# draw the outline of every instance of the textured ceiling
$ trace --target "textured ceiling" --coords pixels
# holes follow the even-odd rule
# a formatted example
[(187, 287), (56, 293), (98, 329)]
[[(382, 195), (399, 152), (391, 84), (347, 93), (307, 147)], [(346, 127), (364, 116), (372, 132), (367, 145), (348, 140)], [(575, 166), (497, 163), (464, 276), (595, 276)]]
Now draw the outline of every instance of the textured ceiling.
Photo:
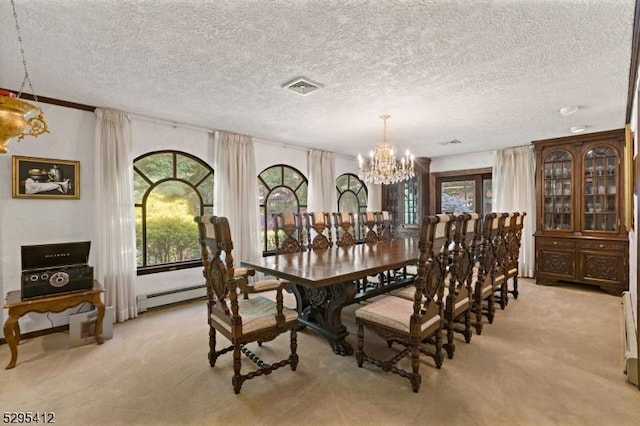
[[(409, 148), (417, 155), (432, 157), (521, 145), (537, 139), (570, 135), (569, 127), (586, 124), (588, 132), (624, 127), (625, 119), (634, 6), (634, 0), (500, 0), (484, 1), (406, 0), (338, 1), (270, 0), (151, 0), (15, 0), (30, 74), (37, 95), (116, 109), (177, 122), (243, 133), (275, 141), (323, 149), (347, 155), (367, 152), (382, 135), (381, 114), (390, 114), (388, 136), (400, 149)], [(18, 89), (23, 73), (10, 0), (0, 1), (0, 87)], [(283, 89), (282, 85), (302, 75), (325, 87), (305, 97)], [(571, 116), (561, 116), (559, 108), (578, 104), (581, 108)], [(458, 139), (463, 143), (443, 146), (442, 142)]]

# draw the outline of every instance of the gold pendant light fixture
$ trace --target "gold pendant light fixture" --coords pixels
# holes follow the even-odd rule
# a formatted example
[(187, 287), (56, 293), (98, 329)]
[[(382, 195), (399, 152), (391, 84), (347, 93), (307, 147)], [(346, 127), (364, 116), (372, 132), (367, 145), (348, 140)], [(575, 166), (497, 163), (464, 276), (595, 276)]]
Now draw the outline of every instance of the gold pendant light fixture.
[[(48, 126), (46, 122), (42, 111), (40, 107), (30, 79), (26, 62), (14, 0), (11, 0), (19, 45), (25, 74), (17, 97), (14, 93), (0, 89), (0, 154), (8, 153), (7, 144), (9, 140), (16, 137), (20, 140), (28, 135), (36, 137), (44, 133), (48, 133)], [(37, 106), (35, 106), (20, 99), (24, 86), (28, 83)]]
[(358, 177), (366, 183), (381, 184), (392, 184), (406, 180), (414, 177), (414, 164), (415, 156), (406, 150), (405, 155), (398, 161), (396, 157), (396, 149), (394, 144), (386, 140), (387, 120), (391, 115), (383, 115), (379, 117), (384, 121), (383, 141), (377, 143), (374, 150), (370, 151), (368, 160), (365, 165), (365, 159), (358, 153), (359, 170)]

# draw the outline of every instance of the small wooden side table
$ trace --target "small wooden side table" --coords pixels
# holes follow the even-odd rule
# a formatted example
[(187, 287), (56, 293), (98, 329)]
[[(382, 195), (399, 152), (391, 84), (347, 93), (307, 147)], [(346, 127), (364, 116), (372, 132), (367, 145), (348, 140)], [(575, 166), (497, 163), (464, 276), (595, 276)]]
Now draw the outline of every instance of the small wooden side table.
[(97, 344), (103, 344), (102, 331), (102, 327), (105, 311), (105, 307), (101, 299), (100, 294), (104, 291), (99, 284), (95, 283), (94, 289), (76, 292), (49, 296), (30, 300), (22, 301), (20, 290), (8, 292), (5, 301), (3, 308), (8, 309), (8, 317), (4, 325), (4, 335), (11, 352), (11, 359), (5, 369), (10, 369), (15, 367), (17, 360), (17, 346), (20, 341), (20, 337), (19, 318), (25, 314), (31, 312), (43, 313), (50, 312), (58, 313), (78, 305), (81, 303), (86, 302), (93, 304), (97, 308), (98, 313), (95, 330), (95, 338)]

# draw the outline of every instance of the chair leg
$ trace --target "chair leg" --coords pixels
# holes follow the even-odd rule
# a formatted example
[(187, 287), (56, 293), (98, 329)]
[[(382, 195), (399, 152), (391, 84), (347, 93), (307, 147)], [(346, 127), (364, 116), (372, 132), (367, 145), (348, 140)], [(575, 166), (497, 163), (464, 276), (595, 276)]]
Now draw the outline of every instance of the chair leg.
[(210, 326), (209, 333), (209, 346), (210, 350), (208, 356), (209, 362), (211, 367), (214, 367), (217, 359), (217, 355), (215, 350), (216, 344), (216, 332), (215, 328), (211, 327)]
[(239, 394), (244, 379), (241, 375), (241, 345), (235, 342), (233, 352), (233, 359), (234, 375), (232, 378), (232, 385), (234, 389), (235, 394)]
[(508, 304), (509, 299), (508, 296), (508, 281), (505, 277), (505, 279), (503, 283), (500, 288), (501, 296), (501, 309), (505, 309)]
[(419, 347), (416, 343), (411, 349), (411, 354), (412, 374), (408, 377), (412, 385), (413, 392), (417, 393), (419, 390), (421, 382), (421, 377), (419, 373), (420, 359), (420, 352)]
[(470, 305), (466, 311), (465, 310), (464, 317), (465, 325), (464, 333), (465, 341), (466, 343), (470, 343), (472, 337), (471, 324), (471, 307)]
[(295, 372), (298, 364), (297, 347), (297, 333), (295, 328), (293, 328), (290, 333), (290, 345), (291, 353), (290, 357), (291, 363), (291, 370)]
[(440, 369), (442, 365), (443, 361), (442, 348), (443, 346), (441, 329), (436, 332), (435, 351), (434, 358), (436, 365), (437, 368)]
[(453, 318), (450, 317), (453, 315), (449, 315), (449, 319), (446, 320), (447, 338), (447, 342), (443, 346), (446, 352), (449, 359), (453, 358), (455, 350), (454, 338), (454, 334), (453, 330), (454, 324)]
[(489, 324), (492, 324), (494, 320), (495, 314), (495, 297), (493, 293), (493, 291), (488, 298), (488, 312), (487, 316), (488, 318)]
[(475, 310), (476, 320), (474, 325), (476, 330), (476, 334), (481, 335), (482, 333), (483, 326), (482, 313), (482, 301), (483, 301), (480, 295), (474, 297)]
[(514, 299), (517, 299), (519, 294), (518, 289), (518, 278), (516, 274), (513, 278), (513, 289), (512, 293), (514, 297)]
[(362, 323), (358, 323), (358, 339), (356, 355), (357, 364), (360, 369), (363, 365), (364, 357), (364, 350), (363, 352), (364, 344), (364, 327)]

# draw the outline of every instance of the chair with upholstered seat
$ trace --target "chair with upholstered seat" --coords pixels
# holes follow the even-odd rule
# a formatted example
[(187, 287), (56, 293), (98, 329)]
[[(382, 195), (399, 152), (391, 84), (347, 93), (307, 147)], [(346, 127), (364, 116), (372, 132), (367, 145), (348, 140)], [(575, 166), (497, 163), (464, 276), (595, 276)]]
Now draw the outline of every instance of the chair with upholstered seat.
[(521, 243), (521, 239), (524, 221), (524, 216), (526, 216), (526, 212), (515, 212), (512, 221), (509, 233), (507, 237), (507, 246), (508, 258), (506, 270), (506, 280), (512, 279), (512, 290), (508, 290), (508, 293), (512, 294), (515, 300), (517, 299), (519, 294), (518, 287), (519, 263), (519, 259)]
[(472, 335), (471, 326), (471, 318), (472, 276), (471, 271), (473, 264), (471, 254), (466, 245), (466, 239), (467, 228), (471, 215), (464, 213), (454, 215), (454, 225), (451, 232), (453, 237), (446, 239), (453, 242), (450, 252), (447, 279), (445, 279), (445, 295), (446, 299), (444, 316), (447, 330), (447, 342), (444, 347), (451, 360), (455, 351), (454, 332), (462, 334), (466, 343), (470, 343)]
[(355, 221), (353, 213), (345, 212), (333, 212), (334, 220), (334, 224), (336, 231), (336, 245), (339, 247), (351, 246), (357, 244), (355, 233), (356, 232)]
[(277, 254), (285, 254), (305, 251), (306, 249), (304, 243), (303, 230), (300, 213), (289, 211), (279, 213), (275, 213), (272, 215), (274, 222), (275, 239), (277, 250)]
[(474, 324), (477, 334), (481, 335), (483, 327), (482, 315), (485, 315), (488, 319), (489, 324), (493, 323), (495, 316), (495, 297), (493, 279), (496, 272), (496, 260), (493, 234), (497, 232), (497, 227), (498, 215), (495, 213), (489, 213), (485, 215), (482, 225), (482, 235), (478, 251), (477, 266), (473, 268), (472, 285), (474, 289), (474, 309), (476, 313), (476, 323)]
[(329, 248), (333, 246), (332, 238), (330, 213), (326, 212), (313, 212), (311, 213), (305, 213), (308, 244), (307, 246), (309, 250), (320, 250)]
[[(406, 378), (410, 381), (414, 392), (418, 392), (421, 383), (420, 366), (420, 354), (425, 354), (433, 358), (438, 369), (443, 363), (442, 347), (443, 287), (444, 267), (441, 255), (435, 253), (433, 249), (435, 230), (439, 217), (432, 216), (423, 218), (420, 229), (418, 275), (414, 283), (414, 298), (410, 300), (388, 295), (360, 308), (355, 311), (356, 321), (358, 328), (358, 341), (356, 355), (358, 367), (363, 367), (364, 362), (372, 363), (386, 372), (391, 372)], [(387, 360), (378, 360), (364, 351), (364, 327), (375, 332), (387, 341), (389, 347), (395, 342), (405, 346), (400, 352), (394, 354)], [(407, 355), (411, 357), (411, 371), (404, 370), (396, 364)], [(433, 345), (432, 349), (427, 344)]]
[(507, 243), (505, 235), (509, 227), (512, 215), (512, 213), (497, 213), (497, 216), (493, 223), (491, 231), (492, 247), (495, 258), (495, 267), (492, 276), (492, 281), (494, 290), (495, 300), (500, 306), (503, 311), (508, 303), (508, 289), (505, 269), (507, 261)]
[[(197, 224), (199, 233), (199, 241), (201, 249), (201, 256), (204, 269), (202, 273), (206, 276), (215, 249), (214, 245), (215, 241), (214, 227), (212, 222), (215, 216), (211, 215), (194, 216), (194, 220)], [(242, 281), (240, 290), (243, 294), (245, 299), (248, 298), (248, 294), (275, 290), (281, 284), (274, 279), (249, 282), (249, 277), (255, 276), (255, 269), (239, 267), (234, 269), (234, 277), (244, 276), (247, 280), (246, 286)]]
[[(446, 351), (449, 358), (453, 358), (455, 350), (454, 332), (462, 334), (468, 344), (471, 340), (472, 333), (471, 326), (471, 264), (470, 254), (466, 248), (465, 243), (466, 225), (471, 216), (465, 213), (457, 215), (442, 214), (435, 216), (439, 219), (435, 229), (434, 246), (434, 252), (439, 253), (445, 266), (444, 290), (444, 319), (447, 336), (447, 340), (443, 347)], [(410, 286), (392, 294), (396, 296), (411, 300), (414, 295)]]
[[(209, 301), (209, 344), (210, 348), (209, 357), (210, 366), (214, 367), (219, 356), (233, 350), (233, 362), (234, 374), (232, 378), (232, 384), (235, 394), (239, 393), (244, 381), (258, 376), (271, 374), (274, 370), (287, 365), (295, 372), (298, 363), (296, 330), (298, 323), (298, 315), (296, 311), (283, 306), (283, 283), (276, 290), (276, 302), (260, 295), (238, 300), (237, 288), (247, 285), (247, 276), (234, 276), (234, 270), (232, 250), (233, 249), (228, 220), (224, 217), (212, 217), (215, 239), (211, 242), (212, 256), (205, 274)], [(269, 341), (288, 331), (290, 332), (290, 354), (287, 358), (272, 364), (265, 363), (260, 357), (249, 350), (247, 345), (252, 342)], [(246, 374), (241, 373), (241, 359), (243, 353), (259, 368)], [(231, 345), (216, 352), (216, 335), (217, 331), (230, 341)]]
[(379, 241), (388, 241), (394, 239), (393, 229), (393, 225), (391, 216), (388, 211), (382, 211), (376, 213), (377, 218), (377, 222), (378, 236)]
[(360, 213), (360, 223), (362, 227), (361, 233), (364, 235), (363, 240), (366, 243), (378, 243), (379, 237), (377, 230), (377, 214), (374, 212), (368, 211)]

